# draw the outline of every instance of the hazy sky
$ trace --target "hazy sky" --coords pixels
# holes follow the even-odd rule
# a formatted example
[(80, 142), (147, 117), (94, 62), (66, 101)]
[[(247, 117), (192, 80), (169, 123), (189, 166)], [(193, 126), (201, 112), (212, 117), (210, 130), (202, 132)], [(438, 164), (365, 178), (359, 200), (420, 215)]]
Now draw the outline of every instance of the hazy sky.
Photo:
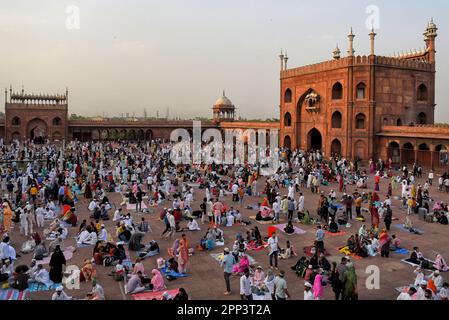
[[(330, 59), (337, 42), (345, 55), (347, 48), (347, 36), (350, 26), (354, 27), (356, 54), (367, 54), (369, 50), (366, 7), (375, 4), (380, 10), (376, 50), (378, 54), (387, 55), (398, 51), (423, 47), (423, 32), (432, 15), (439, 29), (437, 41), (437, 118), (439, 122), (449, 121), (449, 51), (448, 0), (429, 1), (375, 0), (369, 1), (229, 0), (82, 0), (16, 0), (12, 1), (0, 0), (0, 87), (5, 88), (11, 83), (16, 90), (20, 90), (22, 85), (30, 92), (63, 93), (69, 87), (69, 112), (86, 115), (117, 115), (128, 112), (141, 116), (145, 107), (149, 116), (155, 116), (157, 111), (164, 117), (169, 106), (171, 116), (190, 117), (211, 115), (211, 107), (223, 90), (238, 108), (237, 114), (250, 118), (279, 117), (279, 66), (278, 55), (281, 48), (288, 51), (290, 68)], [(68, 29), (65, 24), (71, 16), (65, 10), (72, 5), (79, 7), (80, 29)]]

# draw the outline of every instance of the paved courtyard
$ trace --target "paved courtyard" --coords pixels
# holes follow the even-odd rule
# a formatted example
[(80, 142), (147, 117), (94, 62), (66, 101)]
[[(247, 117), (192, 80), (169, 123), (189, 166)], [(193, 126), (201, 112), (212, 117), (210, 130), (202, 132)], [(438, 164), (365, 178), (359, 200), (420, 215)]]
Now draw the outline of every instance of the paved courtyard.
[[(388, 259), (377, 256), (355, 261), (358, 278), (359, 299), (371, 300), (388, 299), (396, 299), (398, 294), (394, 288), (412, 283), (414, 276), (412, 267), (399, 261), (407, 256), (392, 253)], [(217, 247), (213, 252), (195, 251), (189, 262), (188, 269), (189, 277), (166, 282), (168, 289), (185, 288), (191, 299), (239, 299), (239, 277), (233, 276), (231, 281), (232, 295), (227, 297), (222, 294), (225, 290), (222, 268), (209, 254), (222, 252), (223, 247)], [(436, 249), (447, 260), (449, 256), (449, 227), (438, 224), (426, 223), (413, 216), (412, 220), (415, 226), (425, 232), (423, 236), (404, 232), (396, 228), (394, 224), (403, 223), (405, 214), (400, 208), (400, 200), (393, 200), (393, 216), (400, 221), (393, 221), (392, 234), (396, 234), (402, 241), (402, 247), (409, 249), (418, 245), (426, 257), (433, 259)], [(161, 248), (161, 254), (155, 257), (145, 259), (144, 264), (147, 274), (156, 266), (156, 259), (161, 256), (167, 258), (167, 248), (172, 246), (172, 241), (159, 238), (164, 227), (159, 218), (159, 212), (164, 207), (164, 203), (159, 208), (155, 208), (152, 213), (143, 214), (150, 223), (153, 232), (146, 235), (143, 244), (153, 239), (157, 240)], [(104, 287), (106, 299), (133, 299), (124, 294), (123, 282), (115, 282), (108, 274), (113, 267), (97, 266), (97, 280)], [(280, 260), (279, 268), (285, 270), (288, 287), (293, 299), (302, 300), (304, 279), (298, 278), (290, 268), (296, 261), (296, 257), (289, 260)], [(302, 256), (302, 247), (313, 244), (315, 226), (297, 225), (308, 232), (303, 235), (288, 235), (278, 232), (281, 247), (285, 246), (286, 240), (290, 240), (298, 253), (298, 258)], [(335, 237), (325, 236), (325, 246), (330, 254), (329, 261), (339, 261), (342, 256), (336, 248), (345, 244), (350, 234), (356, 233), (361, 226), (361, 222), (354, 222), (350, 229), (343, 228), (347, 235)], [(253, 225), (259, 226), (263, 237), (267, 235), (268, 224), (260, 224), (252, 219), (252, 224), (248, 226), (238, 225), (223, 229), (225, 233), (225, 245), (231, 248), (237, 233), (245, 234)], [(368, 290), (365, 285), (367, 267), (372, 265), (379, 266), (380, 272), (380, 290)], [(81, 266), (84, 260), (92, 258), (92, 247), (77, 249), (73, 258), (67, 263)], [(245, 219), (255, 215), (255, 211), (245, 209), (248, 205), (260, 203), (263, 197), (250, 197), (246, 196), (242, 207), (235, 205), (242, 213)], [(306, 208), (315, 216), (318, 196), (305, 190)], [(267, 251), (248, 252), (265, 270), (269, 267)], [(199, 224), (202, 230), (198, 232), (187, 232), (191, 247), (196, 247), (208, 226)], [(90, 218), (87, 208), (88, 202), (83, 198), (77, 205), (77, 213), (80, 221)], [(82, 283), (80, 290), (65, 290), (69, 294), (76, 298), (83, 298), (91, 288), (91, 284)], [(18, 249), (26, 238), (20, 235), (17, 225), (12, 233), (12, 244)], [(449, 195), (438, 191), (435, 185), (431, 189), (431, 197), (437, 200), (449, 201)], [(199, 209), (200, 202), (204, 196), (204, 190), (195, 189), (193, 210)], [(65, 242), (66, 246), (76, 246), (74, 239), (79, 228), (70, 228), (69, 237)], [(53, 291), (48, 291), (29, 294), (32, 299), (50, 299)], [(121, 194), (111, 193), (107, 196), (117, 207), (122, 200)], [(16, 264), (29, 264), (33, 254), (26, 254), (19, 258)], [(382, 180), (380, 193), (382, 201), (386, 195), (388, 180)], [(105, 222), (108, 232), (115, 236), (115, 226), (111, 219)], [(333, 299), (332, 287), (326, 286), (325, 291), (325, 299)], [(322, 189), (326, 192), (339, 189), (335, 183)], [(229, 194), (223, 201), (229, 206), (233, 205)], [(134, 221), (139, 221), (142, 214), (133, 213)], [(395, 197), (400, 195), (400, 188), (393, 191)], [(264, 180), (259, 180), (258, 189), (262, 189)], [(136, 257), (136, 252), (130, 252), (133, 262)], [(347, 193), (353, 193), (354, 187), (350, 186)], [(448, 274), (444, 274), (445, 281), (449, 280)], [(371, 178), (369, 188), (373, 187)], [(288, 192), (283, 189), (281, 195)], [(369, 225), (369, 216), (365, 216)]]

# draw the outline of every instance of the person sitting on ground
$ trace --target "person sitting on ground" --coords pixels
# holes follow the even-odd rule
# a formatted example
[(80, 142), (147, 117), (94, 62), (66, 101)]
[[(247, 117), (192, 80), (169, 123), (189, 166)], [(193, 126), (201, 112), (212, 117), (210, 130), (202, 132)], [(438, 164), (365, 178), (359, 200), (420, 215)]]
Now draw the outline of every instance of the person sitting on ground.
[(331, 233), (337, 233), (339, 232), (339, 228), (337, 223), (336, 223), (334, 219), (329, 219), (328, 230)]
[(138, 231), (134, 231), (131, 236), (128, 244), (129, 250), (134, 251), (139, 251), (144, 247), (141, 243), (142, 240), (145, 235), (145, 233)]
[(327, 272), (330, 272), (331, 270), (331, 265), (330, 263), (323, 253), (320, 253), (318, 261), (318, 267), (322, 269)]
[(295, 230), (291, 220), (290, 219), (284, 229), (284, 232), (288, 234), (294, 234), (295, 232)]
[(279, 258), (283, 260), (285, 260), (289, 259), (293, 256), (296, 256), (296, 254), (293, 247), (290, 242), (291, 241), (287, 241), (286, 244), (286, 248), (280, 250), (280, 254)]
[(159, 270), (155, 269), (152, 270), (151, 285), (153, 292), (158, 292), (163, 290), (166, 288), (164, 278)]
[(148, 245), (145, 246), (139, 253), (139, 257), (142, 258), (147, 257), (151, 257), (156, 255), (160, 253), (160, 249), (158, 244), (155, 240), (151, 240)]
[(234, 265), (233, 269), (233, 273), (237, 274), (241, 274), (243, 273), (245, 269), (249, 269), (250, 265), (250, 262), (247, 255), (245, 254), (244, 254), (237, 265)]
[(86, 259), (84, 262), (83, 266), (80, 269), (80, 282), (89, 282), (94, 278), (96, 277), (96, 271), (90, 259)]
[(304, 278), (305, 272), (309, 264), (307, 257), (303, 256), (297, 261), (295, 265), (291, 267), (292, 271), (293, 269), (299, 277)]
[(390, 249), (391, 251), (395, 251), (399, 249), (401, 249), (401, 241), (397, 236), (393, 234), (392, 237), (391, 246), (390, 244)]
[(42, 264), (39, 264), (35, 273), (31, 275), (30, 282), (35, 282), (40, 283), (46, 286), (46, 287), (50, 287), (54, 284), (53, 283), (50, 279), (50, 275), (48, 271), (45, 268), (44, 269)]
[(145, 285), (144, 287), (141, 280), (142, 274), (141, 270), (140, 272), (139, 270), (136, 274), (132, 274), (125, 286), (125, 293), (128, 294), (134, 294), (142, 292), (146, 290)]

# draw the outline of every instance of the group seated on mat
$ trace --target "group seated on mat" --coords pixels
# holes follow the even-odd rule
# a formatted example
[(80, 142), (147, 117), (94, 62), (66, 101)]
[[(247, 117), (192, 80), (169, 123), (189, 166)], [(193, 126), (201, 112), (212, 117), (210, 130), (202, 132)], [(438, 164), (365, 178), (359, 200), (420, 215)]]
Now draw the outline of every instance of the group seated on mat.
[(165, 281), (161, 271), (157, 269), (153, 269), (151, 273), (151, 277), (144, 275), (142, 271), (138, 270), (137, 272), (132, 274), (128, 280), (125, 285), (125, 294), (134, 294), (146, 291), (158, 292), (166, 289)]
[(160, 249), (158, 244), (155, 240), (151, 240), (148, 244), (143, 247), (138, 253), (139, 258), (144, 259), (148, 257), (150, 257), (158, 255), (160, 253)]
[(418, 235), (422, 235), (423, 234), (422, 231), (421, 231), (413, 226), (413, 223), (408, 216), (407, 216), (403, 225), (402, 226), (406, 231), (407, 229), (410, 233), (414, 233)]
[(115, 265), (121, 260), (123, 261), (127, 259), (127, 255), (123, 243), (114, 244), (110, 242), (97, 241), (93, 250), (93, 259), (96, 265), (111, 266)]
[(389, 257), (389, 252), (400, 249), (400, 240), (394, 235), (390, 237), (387, 231), (383, 230), (378, 233), (377, 230), (367, 230), (366, 225), (362, 225), (358, 233), (349, 237), (345, 246), (338, 248), (341, 253), (347, 255), (352, 255), (364, 258), (371, 256), (372, 257), (377, 256), (380, 251), (381, 257)]
[(302, 256), (291, 268), (296, 273), (298, 277), (302, 278), (306, 281), (311, 281), (318, 272), (317, 271), (321, 269), (323, 274), (329, 274), (331, 270), (331, 265), (330, 263), (323, 253), (319, 254), (314, 254), (312, 257), (308, 258), (306, 256)]
[(209, 250), (214, 250), (216, 246), (223, 245), (224, 243), (224, 234), (223, 230), (222, 230), (216, 226), (212, 227), (214, 228), (208, 228), (206, 234), (201, 238), (200, 243), (197, 249), (203, 251)]
[(448, 271), (449, 269), (448, 265), (447, 264), (441, 254), (437, 253), (435, 255), (435, 260), (433, 261), (429, 259), (426, 259), (422, 253), (420, 252), (419, 247), (414, 247), (412, 252), (409, 258), (404, 260), (404, 261), (413, 265), (419, 266), (423, 269), (432, 270), (437, 270), (443, 272)]

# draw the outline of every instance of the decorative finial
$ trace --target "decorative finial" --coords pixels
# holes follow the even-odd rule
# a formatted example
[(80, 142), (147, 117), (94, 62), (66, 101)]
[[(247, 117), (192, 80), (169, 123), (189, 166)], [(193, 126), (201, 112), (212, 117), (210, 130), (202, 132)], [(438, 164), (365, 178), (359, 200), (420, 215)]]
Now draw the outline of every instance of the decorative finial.
[(226, 97), (225, 92), (225, 90), (223, 90), (223, 97)]

